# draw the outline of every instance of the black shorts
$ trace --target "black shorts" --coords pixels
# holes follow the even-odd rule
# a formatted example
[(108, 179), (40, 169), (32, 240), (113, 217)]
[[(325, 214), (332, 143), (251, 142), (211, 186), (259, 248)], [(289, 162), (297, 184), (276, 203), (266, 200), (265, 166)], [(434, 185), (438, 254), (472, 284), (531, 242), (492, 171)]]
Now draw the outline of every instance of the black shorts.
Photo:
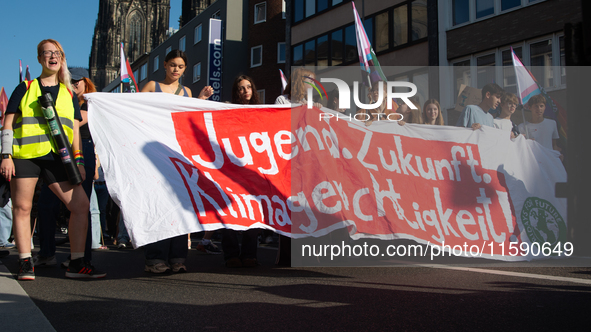
[(15, 174), (14, 178), (39, 178), (40, 175), (43, 179), (44, 183), (48, 185), (54, 183), (68, 181), (68, 176), (66, 170), (58, 156), (54, 155), (54, 160), (37, 158), (33, 159), (13, 159), (15, 167)]

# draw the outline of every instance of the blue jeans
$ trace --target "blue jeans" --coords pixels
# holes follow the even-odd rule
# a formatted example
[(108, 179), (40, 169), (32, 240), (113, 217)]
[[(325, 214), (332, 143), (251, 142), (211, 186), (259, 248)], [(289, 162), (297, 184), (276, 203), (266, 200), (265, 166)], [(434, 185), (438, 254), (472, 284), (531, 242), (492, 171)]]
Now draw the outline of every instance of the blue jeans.
[(117, 237), (117, 243), (128, 243), (130, 242), (130, 238), (126, 229), (123, 218), (121, 213), (119, 214), (118, 225), (119, 231)]
[(100, 212), (100, 223), (102, 228), (103, 234), (111, 234), (108, 232), (112, 232), (115, 230), (108, 230), (107, 227), (106, 216), (107, 218), (107, 210), (106, 210), (109, 198), (109, 195), (106, 184), (94, 182), (94, 191), (95, 191), (98, 203), (98, 207)]
[(90, 208), (92, 231), (92, 240), (91, 249), (98, 249), (101, 245), (101, 237), (100, 214), (100, 210), (99, 210), (97, 197), (94, 188), (91, 193), (90, 204)]
[(0, 246), (4, 246), (9, 244), (8, 240), (10, 236), (12, 228), (12, 204), (10, 198), (7, 203), (4, 207), (0, 208)]

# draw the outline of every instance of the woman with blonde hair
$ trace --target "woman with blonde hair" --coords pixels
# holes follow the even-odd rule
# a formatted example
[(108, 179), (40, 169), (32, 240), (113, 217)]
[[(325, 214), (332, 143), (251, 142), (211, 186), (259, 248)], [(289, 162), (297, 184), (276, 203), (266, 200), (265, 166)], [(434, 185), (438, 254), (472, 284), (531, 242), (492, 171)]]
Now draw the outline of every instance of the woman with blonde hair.
[(17, 276), (18, 280), (34, 280), (35, 276), (30, 247), (31, 235), (30, 219), (33, 199), (37, 182), (40, 176), (51, 190), (66, 206), (70, 212), (69, 229), (71, 259), (65, 276), (71, 278), (104, 278), (107, 273), (100, 272), (83, 258), (88, 224), (89, 201), (82, 186), (71, 184), (46, 120), (38, 121), (31, 121), (45, 116), (38, 99), (43, 93), (50, 93), (53, 98), (56, 112), (61, 120), (67, 139), (71, 145), (80, 175), (84, 179), (86, 175), (80, 143), (80, 133), (79, 129), (82, 118), (77, 96), (71, 92), (71, 77), (67, 66), (65, 53), (60, 43), (52, 39), (45, 39), (38, 44), (38, 61), (42, 67), (42, 72), (39, 78), (19, 84), (11, 96), (7, 109), (2, 135), (2, 158), (0, 173), (10, 182), (13, 204), (13, 216), (15, 240), (19, 251), (19, 271)]
[(444, 125), (444, 121), (441, 112), (441, 108), (439, 102), (435, 99), (428, 99), (424, 104), (423, 109), (422, 118), (424, 124), (437, 125)]

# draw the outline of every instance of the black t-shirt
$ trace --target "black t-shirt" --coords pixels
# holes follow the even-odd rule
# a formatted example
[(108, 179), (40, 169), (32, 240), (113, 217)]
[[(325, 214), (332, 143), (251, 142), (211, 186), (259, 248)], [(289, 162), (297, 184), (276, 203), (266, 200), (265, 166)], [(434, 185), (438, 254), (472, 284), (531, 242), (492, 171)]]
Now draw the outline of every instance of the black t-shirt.
[[(22, 82), (16, 87), (11, 96), (7, 105), (6, 114), (15, 113), (22, 113), (19, 109), (20, 103), (25, 94), (27, 90), (27, 86), (25, 82)], [(72, 100), (74, 108), (74, 119), (82, 121), (81, 113), (80, 112), (80, 108), (76, 94), (72, 94)], [(51, 94), (54, 101), (57, 100), (57, 96), (59, 91), (59, 85), (48, 87), (44, 87), (44, 90)]]
[[(27, 86), (25, 82), (22, 82), (16, 87), (11, 96), (7, 105), (6, 114), (14, 113), (16, 114), (21, 113), (21, 110), (19, 109), (20, 103), (25, 94), (27, 90)], [(76, 95), (72, 93), (72, 101), (74, 108), (74, 119), (82, 121), (79, 103)], [(59, 91), (59, 85), (48, 87), (44, 87), (45, 91), (51, 94), (54, 101), (57, 100), (57, 96)], [(40, 159), (59, 159), (59, 157), (51, 152), (47, 155), (39, 158)]]
[[(91, 135), (89, 129), (88, 123), (87, 123), (79, 127), (80, 134), (82, 139), (91, 139)], [(86, 102), (80, 106), (80, 111), (88, 111), (88, 106)]]

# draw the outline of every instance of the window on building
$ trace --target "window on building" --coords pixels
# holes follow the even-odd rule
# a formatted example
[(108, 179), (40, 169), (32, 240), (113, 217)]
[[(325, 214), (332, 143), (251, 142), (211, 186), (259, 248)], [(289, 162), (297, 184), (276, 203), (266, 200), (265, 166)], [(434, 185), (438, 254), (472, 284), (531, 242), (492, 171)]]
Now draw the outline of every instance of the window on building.
[(351, 25), (345, 28), (345, 57), (344, 61), (349, 62), (353, 61), (358, 58), (357, 44), (356, 37), (356, 33), (354, 25)]
[(294, 24), (306, 18), (310, 17), (328, 10), (332, 7), (339, 5), (344, 1), (342, 0), (292, 0), (292, 7), (291, 7), (293, 15), (292, 18)]
[(475, 6), (476, 4), (476, 19), (480, 18), (494, 14), (494, 0), (474, 0), (476, 1)]
[(202, 24), (199, 24), (199, 25), (195, 27), (194, 32), (194, 45), (202, 40)]
[(477, 70), (477, 88), (482, 88), (487, 84), (495, 82), (495, 54), (487, 54), (489, 55), (480, 56), (476, 58)]
[(375, 32), (376, 39), (375, 48), (376, 52), (380, 52), (380, 51), (388, 49), (390, 47), (389, 42), (389, 15), (388, 11), (378, 15), (375, 18), (376, 24), (375, 22), (376, 29), (375, 27), (376, 33)]
[(156, 55), (154, 59), (153, 66), (153, 72), (156, 72), (159, 68), (159, 55)]
[(221, 21), (221, 11), (218, 10), (218, 11), (213, 14), (212, 17), (212, 18), (216, 19), (220, 19)]
[(413, 2), (412, 3), (412, 25), (411, 29), (412, 35), (412, 41), (418, 40), (427, 37), (428, 30), (427, 7), (427, 0), (418, 0)]
[(172, 48), (170, 45), (169, 47), (167, 47), (165, 52), (165, 56), (169, 54), (171, 52)]
[(185, 36), (184, 36), (179, 39), (179, 50), (184, 52), (185, 50), (185, 40), (186, 40)]
[(456, 25), (464, 23), (469, 21), (470, 4), (469, 6), (469, 4), (470, 0), (453, 0), (452, 3), (453, 21), (453, 25)]
[(316, 45), (315, 40), (312, 40), (304, 44), (304, 65), (307, 66), (315, 66), (316, 54)]
[(266, 22), (266, 2), (263, 2), (255, 4), (254, 11), (254, 24), (265, 22)]
[(134, 11), (130, 16), (129, 23), (129, 30), (130, 34), (129, 39), (129, 54), (130, 62), (132, 62), (139, 58), (142, 53), (141, 47), (142, 43), (142, 30), (143, 32), (142, 23), (142, 17), (138, 11)]
[(265, 89), (259, 89), (261, 90), (257, 90), (258, 96), (259, 94), (259, 101), (263, 104), (267, 103), (265, 101)]
[(286, 17), (286, 0), (282, 0), (282, 19), (285, 19)]
[(543, 87), (549, 87), (554, 86), (552, 62), (552, 39), (546, 40), (530, 44), (530, 60), (531, 72), (539, 83), (543, 84)]
[(279, 42), (277, 45), (277, 62), (280, 63), (285, 63), (285, 42)]
[[(454, 80), (454, 98), (459, 95), (461, 86), (464, 85), (469, 86), (471, 81), (470, 66), (470, 59), (458, 62), (453, 64)], [(454, 101), (455, 103), (455, 98)]]
[(139, 70), (135, 70), (134, 72), (133, 70), (134, 79), (135, 77), (136, 82), (139, 82), (141, 77), (140, 77), (139, 73), (140, 74)]
[(260, 45), (251, 48), (251, 68), (254, 67), (261, 66), (262, 64), (262, 57), (263, 47), (264, 46)]
[(329, 57), (328, 54), (328, 45), (329, 47), (328, 39), (328, 35), (324, 35), (317, 38), (316, 52), (317, 56), (317, 64), (315, 64), (319, 67), (324, 67), (328, 66)]
[(403, 5), (394, 9), (393, 22), (393, 29), (394, 31), (393, 36), (394, 45), (395, 47), (401, 45), (408, 43), (408, 24), (407, 5)]
[(521, 0), (501, 0), (501, 9), (502, 11), (516, 7), (521, 5)]
[(294, 47), (293, 50), (292, 54), (293, 58), (293, 65), (296, 66), (303, 66), (304, 62), (303, 61), (303, 44), (301, 44), (299, 45)]
[(194, 83), (200, 80), (201, 72), (201, 63), (198, 63), (193, 66), (193, 83)]
[(565, 55), (564, 36), (560, 36), (562, 37), (559, 37), (559, 42), (560, 62), (560, 68), (561, 84), (566, 84), (566, 68)]
[(141, 80), (143, 80), (147, 78), (148, 66), (147, 62), (146, 64), (145, 62), (142, 66), (141, 64)]
[(331, 34), (331, 65), (333, 66), (340, 65), (343, 61), (343, 30), (337, 30)]
[(315, 9), (316, 0), (305, 0), (305, 11), (306, 17), (309, 17), (315, 14), (316, 10)]
[(329, 0), (317, 0), (317, 12), (321, 12), (327, 9), (329, 5)]
[(295, 22), (301, 21), (304, 17), (304, 0), (294, 0), (293, 3), (294, 11), (293, 9), (294, 21)]

